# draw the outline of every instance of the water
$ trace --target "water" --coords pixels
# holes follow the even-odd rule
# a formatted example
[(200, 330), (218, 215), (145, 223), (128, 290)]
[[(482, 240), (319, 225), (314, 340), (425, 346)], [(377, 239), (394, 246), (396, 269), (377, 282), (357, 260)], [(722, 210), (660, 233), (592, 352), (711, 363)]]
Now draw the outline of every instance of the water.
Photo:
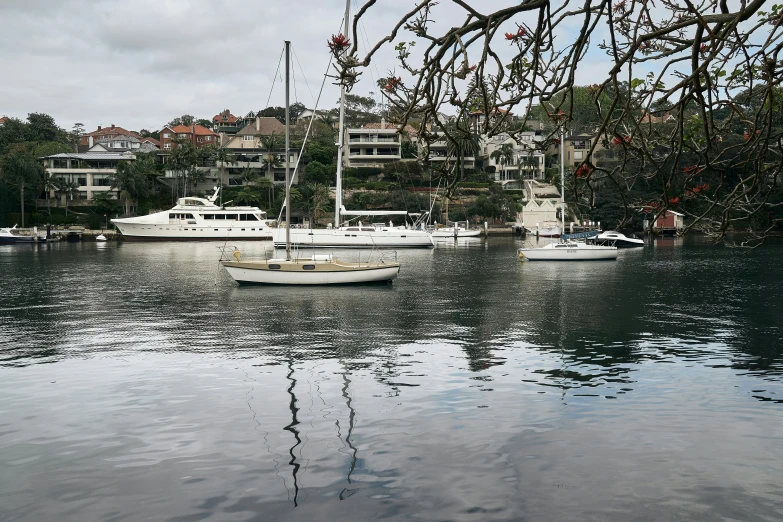
[[(33, 247), (0, 247), (0, 516), (1, 521), (172, 520), (415, 520), (438, 521), (545, 520), (780, 520), (783, 516), (783, 385), (783, 324), (780, 310), (783, 244), (771, 245), (747, 254), (694, 240), (662, 240), (644, 250), (622, 251), (616, 262), (520, 263), (514, 254), (520, 243), (508, 237), (441, 245), (433, 251), (400, 251), (401, 277), (390, 286), (315, 288), (237, 287), (217, 265), (217, 244), (56, 244)], [(244, 257), (261, 251), (261, 245), (243, 245)]]

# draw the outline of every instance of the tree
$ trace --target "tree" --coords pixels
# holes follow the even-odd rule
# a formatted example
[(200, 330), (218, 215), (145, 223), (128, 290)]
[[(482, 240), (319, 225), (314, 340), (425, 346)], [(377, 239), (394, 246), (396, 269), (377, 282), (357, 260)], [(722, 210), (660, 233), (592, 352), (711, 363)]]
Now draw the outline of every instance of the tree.
[(306, 183), (303, 188), (300, 186), (301, 199), (299, 201), (300, 206), (308, 213), (311, 223), (317, 223), (321, 215), (327, 210), (327, 206), (330, 201), (330, 192), (328, 186), (320, 183)]
[[(258, 116), (267, 117), (273, 117), (285, 125), (285, 107), (274, 106), (276, 107), (268, 107), (257, 112)], [(289, 105), (289, 116), (292, 122), (298, 118), (307, 108), (303, 103), (296, 102)]]
[(227, 170), (228, 165), (237, 165), (237, 157), (230, 149), (222, 148), (222, 147), (216, 149), (214, 153), (214, 159), (220, 171), (220, 183), (223, 185), (229, 185)]
[(84, 123), (75, 123), (71, 132), (71, 136), (73, 141), (73, 147), (74, 152), (78, 152), (78, 148), (81, 141), (81, 138), (84, 133)]
[(213, 124), (212, 120), (204, 119), (205, 118), (200, 118), (195, 121), (195, 125), (196, 124), (211, 130), (213, 129)]
[[(57, 192), (64, 196), (65, 204), (65, 215), (68, 216), (68, 204), (69, 200), (72, 200), (74, 196), (78, 196), (79, 192), (79, 186), (76, 182), (71, 180), (61, 182), (59, 186)], [(105, 194), (109, 194), (101, 192), (94, 195), (94, 198), (99, 195)]]
[(124, 200), (125, 210), (125, 215), (130, 215), (132, 201), (148, 195), (150, 188), (149, 178), (156, 173), (156, 171), (153, 158), (141, 155), (135, 161), (121, 161), (117, 168), (116, 173), (111, 176), (111, 187), (119, 189), (120, 195), (120, 199)]
[(187, 178), (199, 161), (199, 153), (195, 145), (190, 142), (186, 139), (176, 138), (174, 141), (175, 145), (170, 155), (169, 160), (172, 167), (176, 174), (175, 183), (175, 193), (179, 197), (180, 178), (182, 182), (182, 196), (185, 196), (188, 181)]
[(171, 126), (176, 126), (181, 125), (190, 126), (196, 123), (196, 118), (191, 115), (185, 114), (181, 116), (173, 119), (166, 125)]
[(495, 162), (502, 166), (509, 165), (513, 165), (514, 161), (514, 146), (509, 143), (503, 143), (498, 149), (494, 150), (490, 156)]
[(51, 203), (50, 198), (51, 192), (55, 192), (59, 190), (60, 184), (59, 180), (58, 180), (47, 171), (43, 171), (43, 178), (42, 187), (45, 192), (46, 201), (47, 205), (47, 213), (51, 219)]
[(9, 147), (9, 151), (0, 158), (0, 171), (5, 182), (19, 186), (21, 214), (21, 227), (24, 228), (25, 224), (24, 210), (25, 196), (25, 187), (32, 187), (36, 189), (41, 185), (44, 172), (43, 167), (32, 152), (29, 146), (20, 144)]
[[(360, 80), (362, 72), (387, 44), (396, 45), (399, 71), (380, 82), (387, 101), (401, 116), (401, 125), (415, 116), (424, 128), (436, 132), (445, 128), (442, 114), (452, 107), (464, 112), (473, 101), (467, 85), (484, 86), (485, 115), (516, 112), (522, 119), (521, 130), (532, 113), (548, 125), (543, 147), (553, 143), (561, 132), (576, 133), (587, 131), (596, 136), (580, 165), (569, 171), (571, 198), (586, 198), (588, 206), (596, 199), (588, 195), (598, 189), (615, 191), (624, 208), (625, 222), (638, 209), (656, 202), (651, 220), (673, 207), (691, 217), (686, 229), (697, 225), (721, 241), (730, 229), (752, 226), (758, 216), (779, 210), (783, 130), (776, 120), (783, 110), (779, 56), (783, 38), (782, 9), (777, 4), (764, 11), (765, 0), (681, 2), (670, 0), (583, 1), (579, 0), (507, 2), (493, 11), (459, 2), (451, 4), (464, 11), (462, 26), (435, 24), (437, 0), (423, 0), (400, 20), (391, 21), (388, 34), (361, 56), (355, 43), (330, 47), (337, 61), (339, 82), (350, 89)], [(604, 52), (609, 71), (589, 70), (595, 84), (581, 88), (574, 81)], [(604, 166), (590, 162), (597, 146), (615, 147), (617, 160)], [(490, 137), (509, 130), (502, 118), (485, 118), (482, 132)], [(475, 120), (458, 118), (455, 130), (447, 133), (448, 142), (463, 138)], [(761, 101), (751, 108), (743, 104), (739, 95), (750, 87)], [(376, 12), (369, 1), (353, 21), (353, 25)], [(782, 217), (756, 231), (758, 240), (783, 221)], [(655, 201), (640, 199), (635, 187), (644, 185)], [(464, 173), (452, 171), (448, 180), (451, 184)], [(418, 42), (425, 48), (414, 54), (410, 48)], [(671, 122), (650, 118), (667, 113)], [(745, 131), (736, 135), (740, 122)], [(398, 33), (408, 32), (403, 42)]]
[(275, 167), (283, 166), (283, 162), (279, 158), (276, 152), (282, 145), (280, 138), (273, 133), (270, 135), (261, 137), (260, 140), (262, 147), (266, 150), (262, 156), (262, 162), (267, 171), (267, 176), (270, 181), (274, 180), (273, 171)]

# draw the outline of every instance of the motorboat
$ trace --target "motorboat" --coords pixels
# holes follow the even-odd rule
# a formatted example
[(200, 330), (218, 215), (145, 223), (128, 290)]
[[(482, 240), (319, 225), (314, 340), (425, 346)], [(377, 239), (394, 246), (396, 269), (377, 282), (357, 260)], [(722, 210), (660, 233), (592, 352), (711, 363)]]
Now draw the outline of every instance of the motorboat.
[(224, 206), (215, 204), (221, 187), (215, 187), (214, 194), (205, 198), (195, 197), (187, 197), (179, 198), (177, 204), (169, 210), (157, 212), (144, 216), (110, 219), (127, 240), (267, 240), (271, 239), (274, 222), (267, 219), (266, 213), (257, 207), (249, 206)]
[[(352, 284), (390, 282), (397, 277), (400, 269), (395, 252), (380, 253), (375, 261), (359, 262), (348, 262), (337, 260), (331, 255), (314, 255), (304, 258), (292, 256), (292, 234), (296, 229), (288, 227), (280, 230), (285, 238), (285, 257), (266, 259), (243, 261), (240, 251), (235, 248), (232, 254), (234, 259), (221, 259), (220, 263), (234, 280), (240, 284), (245, 283), (287, 285), (311, 285)], [(285, 81), (285, 141), (286, 157), (289, 157), (290, 135), (290, 109), (289, 86), (290, 42), (285, 41), (286, 68)], [(291, 223), (290, 206), (291, 176), (289, 164), (286, 163), (285, 223)], [(341, 87), (341, 100), (344, 101), (345, 88)], [(342, 129), (344, 115), (341, 110), (340, 125)], [(374, 231), (367, 231), (368, 236)], [(223, 252), (225, 258), (226, 252), (224, 247)]]
[(478, 237), (482, 234), (480, 229), (470, 229), (467, 222), (456, 222), (451, 225), (438, 227), (437, 224), (429, 230), (433, 238), (441, 239)]
[(98, 242), (103, 242), (107, 241), (107, 237), (102, 234), (99, 235), (94, 239)]
[(621, 233), (616, 231), (606, 231), (601, 233), (594, 238), (593, 243), (598, 245), (615, 246), (619, 248), (642, 247), (645, 245), (644, 240), (633, 237), (628, 237)]
[(31, 244), (39, 242), (46, 242), (46, 237), (37, 235), (37, 231), (34, 231), (33, 235), (22, 235), (16, 225), (9, 228), (0, 228), (0, 244)]
[(595, 260), (613, 260), (617, 258), (618, 252), (617, 247), (611, 246), (602, 246), (576, 241), (567, 241), (563, 242), (554, 242), (542, 247), (526, 248), (522, 248), (518, 250), (519, 259), (527, 259), (531, 261), (572, 261)]

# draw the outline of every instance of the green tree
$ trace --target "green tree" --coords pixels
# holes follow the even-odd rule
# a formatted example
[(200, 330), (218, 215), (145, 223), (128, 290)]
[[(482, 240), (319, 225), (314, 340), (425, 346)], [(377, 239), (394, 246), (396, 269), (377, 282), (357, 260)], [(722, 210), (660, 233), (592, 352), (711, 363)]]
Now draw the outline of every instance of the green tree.
[(181, 116), (176, 118), (175, 118), (168, 123), (168, 126), (174, 126), (181, 125), (190, 126), (196, 123), (196, 118), (191, 115), (185, 114)]
[(29, 146), (18, 144), (9, 148), (8, 152), (0, 158), (0, 170), (4, 181), (10, 184), (18, 186), (20, 196), (21, 218), (21, 227), (25, 226), (24, 219), (25, 187), (36, 189), (41, 186), (44, 170)]
[(221, 185), (229, 185), (228, 172), (228, 165), (237, 165), (237, 157), (230, 149), (222, 148), (222, 147), (215, 150), (214, 154), (214, 158), (220, 172), (220, 181)]
[(145, 197), (149, 194), (150, 188), (150, 177), (156, 173), (155, 165), (150, 157), (142, 156), (133, 161), (121, 161), (115, 173), (111, 178), (111, 187), (119, 190), (120, 194), (120, 199), (124, 200), (125, 210), (125, 215), (130, 215), (131, 211), (131, 202), (141, 197)]
[[(57, 192), (64, 196), (65, 204), (65, 215), (68, 216), (68, 204), (69, 200), (72, 200), (74, 196), (78, 196), (79, 192), (79, 186), (76, 182), (71, 180), (61, 182), (59, 186)], [(94, 197), (103, 194), (108, 194), (101, 192), (94, 195)]]
[[(259, 111), (258, 110), (258, 115), (264, 117), (273, 117), (284, 124), (285, 122), (285, 108), (277, 106), (275, 107), (268, 107)], [(299, 102), (295, 102), (289, 106), (289, 115), (292, 122), (298, 118), (306, 109), (306, 106)]]
[(191, 143), (185, 139), (176, 138), (174, 141), (175, 145), (169, 157), (170, 164), (175, 173), (175, 193), (179, 196), (180, 181), (182, 186), (182, 197), (186, 195), (187, 179), (188, 175), (199, 162), (199, 154), (194, 144)]
[(491, 158), (502, 167), (506, 165), (513, 165), (514, 159), (514, 146), (509, 143), (503, 143), (500, 147), (493, 151), (490, 155)]
[(43, 178), (42, 187), (45, 192), (46, 201), (47, 205), (47, 213), (51, 219), (51, 201), (50, 197), (52, 192), (55, 192), (59, 190), (60, 182), (53, 176), (47, 171), (43, 171)]
[(272, 182), (274, 179), (273, 171), (275, 167), (283, 166), (283, 162), (279, 158), (276, 152), (282, 145), (282, 140), (274, 134), (263, 136), (260, 139), (262, 147), (265, 149), (262, 158), (262, 162), (267, 171), (267, 176)]

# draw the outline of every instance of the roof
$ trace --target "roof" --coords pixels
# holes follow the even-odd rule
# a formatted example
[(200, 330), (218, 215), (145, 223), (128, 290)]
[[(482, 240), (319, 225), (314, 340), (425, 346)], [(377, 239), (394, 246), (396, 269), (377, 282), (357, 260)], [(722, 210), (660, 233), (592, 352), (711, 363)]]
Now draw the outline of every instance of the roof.
[(185, 126), (187, 125), (168, 126), (163, 128), (169, 128), (173, 132), (179, 134), (211, 135), (218, 136), (218, 134), (205, 127), (195, 124), (197, 125)]
[(134, 135), (126, 135), (122, 134), (120, 135), (116, 135), (108, 136), (98, 140), (97, 143), (104, 143), (120, 140), (128, 141), (132, 143), (137, 143), (141, 141)]
[(8, 119), (7, 117), (3, 116), (4, 117), (0, 117), (0, 124), (4, 124)]
[(117, 134), (127, 135), (131, 136), (136, 134), (121, 127), (113, 126), (110, 127), (104, 127), (96, 130), (92, 132), (83, 134), (82, 136), (110, 135)]
[[(250, 123), (242, 129), (237, 132), (237, 135), (261, 135), (265, 136), (273, 134), (283, 135), (285, 132), (285, 126), (273, 117), (258, 117), (255, 121)], [(257, 122), (259, 127), (257, 131), (256, 127)]]
[(95, 152), (91, 153), (60, 153), (48, 156), (44, 156), (43, 158), (52, 159), (62, 158), (63, 159), (82, 159), (86, 160), (93, 159), (97, 160), (120, 159), (134, 159), (134, 155), (132, 153), (124, 152)]
[(153, 144), (157, 146), (160, 146), (160, 141), (150, 136), (146, 137), (144, 137), (139, 140), (143, 143), (148, 142)]
[[(216, 123), (235, 123), (238, 118), (232, 114), (231, 114), (229, 110), (226, 110), (216, 115), (211, 120)], [(225, 120), (224, 118), (225, 115)]]
[[(369, 123), (365, 124), (362, 128), (367, 129), (390, 130), (398, 131), (398, 126), (392, 123), (385, 122), (383, 129), (381, 121), (374, 123)], [(416, 128), (409, 124), (406, 124), (403, 131), (410, 135), (416, 135), (418, 132)]]

